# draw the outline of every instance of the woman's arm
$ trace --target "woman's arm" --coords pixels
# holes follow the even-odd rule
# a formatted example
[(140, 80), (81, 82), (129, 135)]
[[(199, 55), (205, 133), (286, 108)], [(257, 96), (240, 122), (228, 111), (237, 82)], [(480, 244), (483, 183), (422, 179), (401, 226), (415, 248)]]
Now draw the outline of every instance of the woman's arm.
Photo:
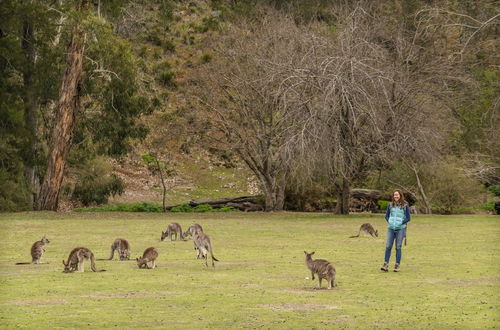
[(389, 220), (390, 214), (390, 204), (388, 204), (386, 210), (385, 219), (388, 223)]
[(403, 224), (404, 224), (410, 221), (411, 219), (410, 213), (410, 209), (409, 205), (405, 205), (404, 212), (405, 210), (405, 219), (403, 220)]

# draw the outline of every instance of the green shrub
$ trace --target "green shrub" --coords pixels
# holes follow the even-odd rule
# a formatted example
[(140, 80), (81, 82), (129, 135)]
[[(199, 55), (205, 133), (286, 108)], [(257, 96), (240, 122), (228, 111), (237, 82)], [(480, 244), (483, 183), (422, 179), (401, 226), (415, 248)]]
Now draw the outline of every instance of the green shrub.
[(163, 54), (162, 55), (162, 50), (158, 48), (154, 47), (153, 50), (152, 57), (155, 59), (159, 59), (161, 58)]
[(161, 0), (160, 3), (159, 11), (161, 20), (163, 24), (164, 25), (168, 26), (174, 19), (174, 15), (175, 5), (173, 1), (167, 0)]
[(139, 49), (138, 54), (141, 58), (142, 58), (146, 59), (148, 56), (149, 50), (147, 46), (145, 45), (144, 45)]
[(192, 212), (192, 207), (187, 204), (181, 204), (171, 209), (170, 212)]
[(380, 210), (386, 210), (387, 206), (392, 202), (390, 201), (382, 200), (378, 200), (377, 203), (379, 207)]
[(203, 54), (202, 55), (200, 59), (200, 62), (203, 64), (210, 62), (212, 59), (212, 55), (208, 52), (207, 52)]
[(488, 190), (494, 195), (498, 197), (500, 196), (500, 185), (493, 185), (489, 187), (488, 186)]
[(207, 204), (200, 204), (193, 208), (188, 204), (181, 204), (171, 209), (170, 212), (197, 212), (201, 213), (208, 212), (225, 212), (234, 211), (238, 210), (232, 207), (228, 206), (227, 206), (219, 208), (213, 208), (211, 205)]
[[(477, 206), (486, 202), (488, 195), (483, 185), (475, 179), (468, 176), (461, 170), (463, 167), (460, 160), (452, 157), (448, 157), (440, 161), (416, 164), (420, 180), (431, 206), (432, 212), (449, 214), (459, 212), (463, 210), (471, 210)], [(406, 187), (413, 187), (416, 191), (418, 184), (412, 170), (408, 169), (409, 168), (400, 162), (381, 172), (373, 172), (366, 180), (368, 187), (388, 192), (394, 191), (395, 187), (390, 182), (397, 182)], [(422, 200), (417, 200), (416, 205), (418, 208), (422, 208)], [(390, 195), (384, 195), (383, 199), (390, 199)]]
[(24, 177), (21, 172), (15, 173), (15, 170), (10, 172), (3, 168), (0, 168), (0, 211), (19, 211), (30, 210), (31, 208), (29, 196), (30, 193), (25, 181)]
[(214, 208), (208, 204), (200, 204), (192, 209), (192, 212), (214, 212)]
[(433, 212), (448, 214), (457, 213), (459, 209), (472, 207), (485, 202), (486, 193), (483, 186), (477, 181), (472, 178), (465, 175), (460, 169), (459, 164), (453, 163), (453, 159), (448, 159), (450, 160), (430, 165), (431, 172), (426, 174), (426, 191), (430, 201)]
[(210, 16), (211, 17), (205, 17), (203, 18), (201, 23), (200, 24), (196, 23), (190, 23), (189, 26), (194, 32), (199, 33), (205, 33), (211, 30), (215, 31), (220, 29), (220, 25), (219, 20), (215, 18)]
[(187, 34), (185, 34), (182, 36), (182, 40), (184, 44), (189, 45), (193, 45), (195, 41), (195, 37), (191, 35)]
[(495, 212), (495, 201), (490, 201), (477, 207), (477, 209), (484, 211), (493, 212)]
[(172, 86), (172, 87), (176, 85), (173, 79), (175, 77), (175, 73), (171, 70), (171, 66), (169, 62), (165, 61), (156, 66), (156, 70), (158, 73), (158, 81), (164, 85), (165, 86)]
[(336, 205), (336, 201), (330, 197), (328, 192), (325, 188), (318, 184), (313, 184), (307, 187), (296, 187), (292, 185), (286, 188), (285, 195), (285, 209), (292, 211), (304, 211), (308, 212), (320, 210), (333, 210)]
[(222, 207), (214, 210), (217, 212), (227, 212), (234, 211), (238, 211), (240, 210), (233, 208), (235, 207), (229, 206), (226, 206)]
[(100, 157), (89, 161), (81, 168), (77, 170), (77, 182), (74, 187), (72, 193), (70, 193), (72, 200), (79, 201), (86, 206), (94, 204), (98, 205), (107, 203), (110, 196), (121, 195), (124, 190), (124, 185), (122, 180), (114, 174), (111, 173), (112, 169), (110, 164), (108, 164), (104, 158)]
[[(101, 207), (83, 208), (79, 208), (72, 210), (75, 212), (149, 212), (156, 213), (163, 212), (163, 209), (162, 205), (144, 202), (139, 203), (133, 203), (127, 204), (123, 203), (111, 205), (106, 205)], [(171, 209), (170, 212), (179, 213), (202, 212), (221, 212), (238, 211), (235, 208), (228, 206), (220, 208), (214, 208), (208, 204), (202, 204), (197, 206), (193, 208), (188, 204), (181, 204)]]
[(160, 38), (161, 32), (157, 29), (150, 31), (149, 35), (146, 36), (146, 41), (147, 41), (157, 46), (161, 46), (162, 45), (162, 41), (161, 36)]
[(163, 208), (162, 205), (149, 203), (145, 202), (140, 203), (124, 204), (120, 204), (108, 205), (98, 208), (81, 208), (75, 209), (72, 211), (79, 212), (151, 212), (156, 213), (163, 212)]
[(172, 40), (166, 39), (162, 41), (162, 47), (165, 52), (174, 52), (175, 50), (175, 44), (171, 41)]

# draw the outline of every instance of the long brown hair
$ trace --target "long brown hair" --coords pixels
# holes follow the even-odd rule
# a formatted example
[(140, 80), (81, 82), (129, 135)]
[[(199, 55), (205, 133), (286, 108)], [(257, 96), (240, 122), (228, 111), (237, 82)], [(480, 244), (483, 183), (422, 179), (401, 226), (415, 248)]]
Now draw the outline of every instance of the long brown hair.
[(391, 206), (396, 206), (396, 202), (394, 199), (394, 193), (397, 192), (399, 193), (400, 197), (399, 202), (397, 202), (397, 206), (402, 207), (407, 204), (406, 199), (405, 201), (404, 195), (402, 191), (398, 189), (396, 189), (392, 194), (391, 200), (392, 198)]

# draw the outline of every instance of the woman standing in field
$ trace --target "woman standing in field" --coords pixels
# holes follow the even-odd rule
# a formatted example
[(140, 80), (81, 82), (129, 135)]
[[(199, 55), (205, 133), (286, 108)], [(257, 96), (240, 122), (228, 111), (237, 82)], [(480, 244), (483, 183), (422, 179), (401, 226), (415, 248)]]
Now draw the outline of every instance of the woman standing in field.
[(410, 221), (410, 209), (408, 203), (405, 201), (404, 196), (400, 190), (395, 190), (392, 197), (392, 202), (387, 207), (385, 218), (388, 223), (388, 229), (384, 263), (380, 270), (387, 272), (389, 267), (389, 262), (394, 239), (396, 242), (396, 261), (394, 269), (395, 272), (399, 272), (402, 252), (402, 243), (406, 233), (406, 223)]

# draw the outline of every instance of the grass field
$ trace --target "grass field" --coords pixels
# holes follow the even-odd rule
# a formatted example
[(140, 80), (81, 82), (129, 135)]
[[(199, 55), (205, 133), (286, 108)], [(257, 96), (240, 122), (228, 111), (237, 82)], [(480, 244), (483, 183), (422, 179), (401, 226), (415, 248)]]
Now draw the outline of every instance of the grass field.
[[(202, 214), (34, 213), (0, 214), (0, 328), (61, 328), (65, 327), (118, 328), (268, 328), (322, 329), (327, 328), (500, 328), (500, 216), (414, 216), (408, 230), (408, 246), (403, 247), (402, 272), (380, 272), (385, 245), (386, 225), (382, 215), (355, 215), (343, 217), (326, 214), (286, 213), (235, 213)], [(153, 270), (138, 269), (134, 261), (98, 261), (97, 266), (108, 271), (99, 274), (90, 271), (88, 262), (84, 273), (64, 274), (61, 260), (66, 258), (73, 247), (82, 246), (90, 248), (98, 258), (108, 257), (110, 244), (118, 237), (127, 238), (131, 244), (133, 257), (139, 256), (147, 247), (154, 246), (159, 250), (158, 268)], [(206, 268), (201, 260), (196, 260), (192, 242), (159, 242), (160, 234), (171, 221), (177, 221), (185, 228), (194, 222), (200, 223), (211, 237), (216, 257), (220, 260), (214, 268)], [(316, 250), (315, 257), (329, 259), (336, 266), (338, 287), (332, 290), (316, 290), (317, 280), (312, 282), (304, 261), (304, 250)], [(17, 262), (31, 261), (29, 250), (33, 242), (40, 239), (46, 233), (51, 241), (42, 260), (51, 263), (42, 265), (13, 265)], [(349, 239), (363, 222), (371, 222), (381, 233), (379, 238), (364, 237)], [(394, 254), (391, 260), (391, 270), (394, 264)]]

